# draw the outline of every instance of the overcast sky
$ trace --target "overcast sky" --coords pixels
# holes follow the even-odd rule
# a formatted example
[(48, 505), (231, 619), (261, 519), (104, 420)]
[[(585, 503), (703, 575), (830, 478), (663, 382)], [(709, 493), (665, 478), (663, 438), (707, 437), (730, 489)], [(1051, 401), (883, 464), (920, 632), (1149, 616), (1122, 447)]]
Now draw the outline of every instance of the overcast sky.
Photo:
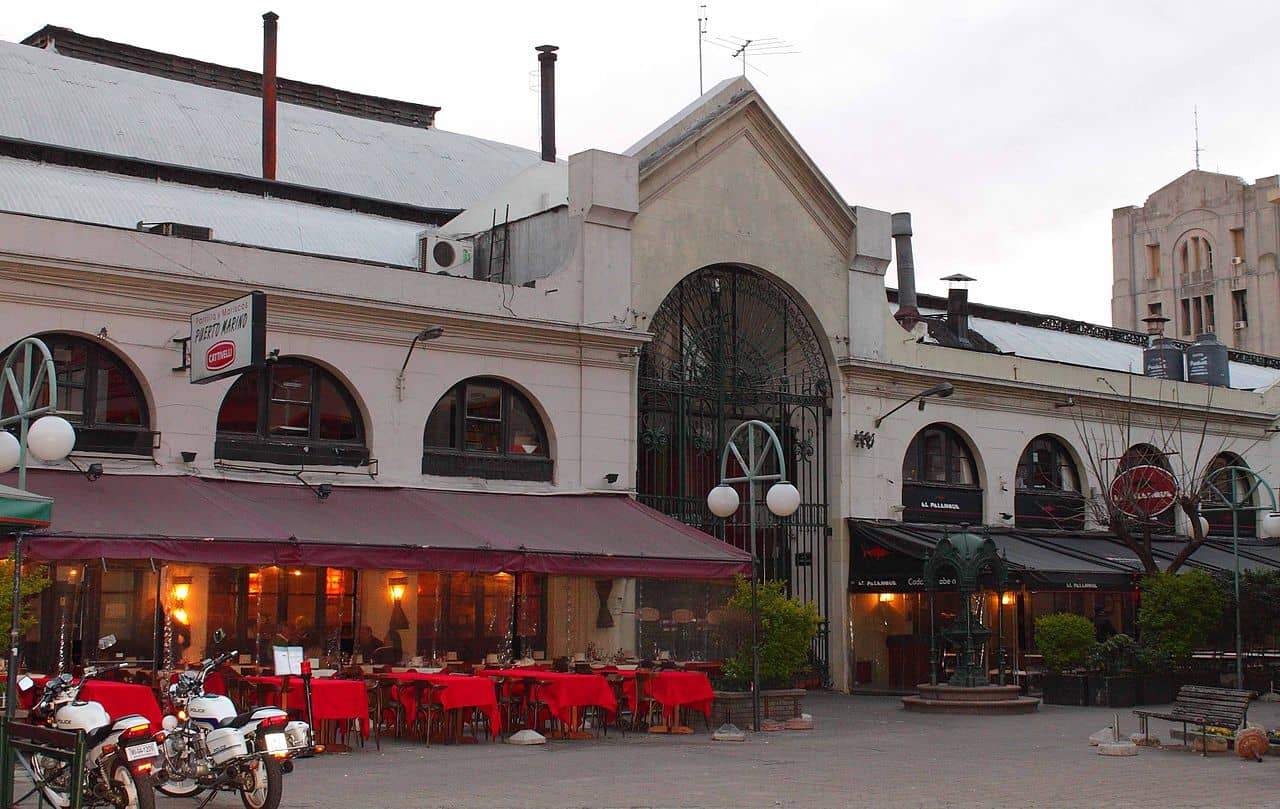
[[(1193, 166), (1192, 108), (1199, 105), (1202, 167), (1252, 179), (1276, 173), (1280, 106), (1274, 102), (1280, 71), (1280, 2), (1268, 2), (856, 2), (707, 0), (709, 37), (781, 38), (799, 53), (759, 58), (747, 76), (849, 203), (914, 213), (917, 272), (922, 290), (942, 292), (941, 276), (960, 271), (979, 278), (971, 294), (978, 300), (1102, 322), (1110, 321), (1110, 216), (1113, 208), (1136, 203)], [(535, 44), (558, 44), (558, 145), (562, 156), (587, 148), (621, 151), (698, 94), (697, 0), (634, 2), (318, 2), (48, 2), (9, 4), (0, 20), (0, 37), (16, 41), (48, 22), (89, 34), (255, 70), (261, 67), (261, 13), (269, 8), (280, 14), (280, 76), (441, 106), (440, 128), (538, 148)], [(704, 46), (706, 87), (742, 69), (726, 49)]]

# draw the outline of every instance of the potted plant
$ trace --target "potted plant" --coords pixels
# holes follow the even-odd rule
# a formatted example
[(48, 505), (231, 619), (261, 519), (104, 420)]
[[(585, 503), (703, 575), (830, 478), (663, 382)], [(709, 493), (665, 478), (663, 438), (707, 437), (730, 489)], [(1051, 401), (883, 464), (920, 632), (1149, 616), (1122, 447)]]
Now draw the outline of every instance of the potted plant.
[[(762, 718), (783, 721), (801, 716), (805, 689), (795, 687), (797, 675), (809, 668), (811, 644), (821, 622), (814, 604), (787, 597), (783, 582), (765, 582), (758, 585), (760, 692)], [(736, 653), (725, 661), (714, 699), (712, 721), (718, 724), (726, 722), (750, 726), (752, 713), (752, 659), (750, 639), (751, 593), (750, 582), (740, 577), (727, 606), (726, 630), (738, 640)]]
[[(1222, 590), (1210, 575), (1198, 569), (1190, 569), (1176, 574), (1162, 573), (1145, 576), (1142, 582), (1142, 600), (1136, 617), (1142, 644), (1149, 652), (1149, 661), (1173, 674), (1167, 701), (1156, 673), (1144, 685), (1143, 701), (1154, 704), (1172, 701), (1180, 678), (1186, 680), (1192, 676), (1191, 665), (1194, 651), (1203, 645), (1221, 620), (1226, 603)], [(1146, 693), (1146, 685), (1151, 685), (1151, 694)]]
[(1127, 634), (1117, 634), (1097, 644), (1091, 653), (1091, 667), (1094, 673), (1090, 675), (1090, 692), (1092, 704), (1102, 707), (1130, 707), (1137, 704), (1138, 679), (1136, 675), (1138, 647), (1135, 641)]
[(1038, 617), (1035, 622), (1036, 647), (1043, 656), (1045, 665), (1049, 672), (1044, 678), (1042, 699), (1047, 704), (1085, 706), (1089, 704), (1088, 693), (1088, 680), (1084, 671), (1096, 642), (1094, 625), (1082, 616), (1070, 613), (1057, 613)]
[(1171, 662), (1163, 652), (1144, 645), (1138, 645), (1136, 663), (1138, 678), (1138, 705), (1161, 705), (1173, 702), (1175, 695), (1174, 679)]

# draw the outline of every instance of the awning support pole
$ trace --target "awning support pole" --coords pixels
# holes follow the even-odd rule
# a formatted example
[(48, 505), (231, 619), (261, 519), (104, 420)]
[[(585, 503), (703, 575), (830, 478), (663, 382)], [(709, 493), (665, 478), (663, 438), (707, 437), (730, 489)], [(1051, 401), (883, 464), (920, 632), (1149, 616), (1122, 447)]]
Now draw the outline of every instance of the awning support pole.
[(23, 534), (19, 532), (15, 536), (13, 565), (10, 644), (8, 654), (5, 711), (6, 721), (14, 716), (16, 701), (16, 686), (18, 674), (19, 648), (19, 628), (21, 608), (21, 574)]

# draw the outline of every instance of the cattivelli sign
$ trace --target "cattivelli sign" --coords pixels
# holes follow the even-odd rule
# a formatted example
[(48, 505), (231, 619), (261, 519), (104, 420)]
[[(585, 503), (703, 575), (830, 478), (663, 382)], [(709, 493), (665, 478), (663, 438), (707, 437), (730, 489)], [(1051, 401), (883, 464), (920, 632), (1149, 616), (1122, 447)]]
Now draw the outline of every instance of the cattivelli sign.
[(264, 292), (256, 291), (245, 296), (193, 314), (190, 319), (190, 382), (200, 384), (239, 374), (265, 364), (266, 301)]

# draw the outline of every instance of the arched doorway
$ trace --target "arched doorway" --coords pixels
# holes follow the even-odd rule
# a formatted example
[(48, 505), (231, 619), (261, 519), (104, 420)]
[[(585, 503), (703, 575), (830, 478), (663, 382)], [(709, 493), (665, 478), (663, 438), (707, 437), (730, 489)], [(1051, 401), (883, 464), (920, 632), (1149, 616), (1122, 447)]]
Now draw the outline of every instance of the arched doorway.
[(728, 434), (741, 422), (757, 418), (771, 425), (782, 440), (788, 476), (801, 492), (800, 510), (780, 524), (761, 503), (755, 516), (761, 530), (758, 549), (764, 578), (787, 581), (791, 594), (816, 604), (825, 622), (813, 649), (819, 665), (826, 666), (827, 577), (825, 548), (828, 531), (826, 426), (831, 413), (831, 381), (820, 340), (799, 304), (787, 290), (764, 275), (740, 266), (716, 265), (689, 274), (671, 291), (651, 319), (652, 342), (642, 351), (639, 377), (638, 494), (643, 503), (749, 550), (748, 514), (745, 506), (723, 523), (706, 508), (706, 495), (720, 480), (720, 455)]

